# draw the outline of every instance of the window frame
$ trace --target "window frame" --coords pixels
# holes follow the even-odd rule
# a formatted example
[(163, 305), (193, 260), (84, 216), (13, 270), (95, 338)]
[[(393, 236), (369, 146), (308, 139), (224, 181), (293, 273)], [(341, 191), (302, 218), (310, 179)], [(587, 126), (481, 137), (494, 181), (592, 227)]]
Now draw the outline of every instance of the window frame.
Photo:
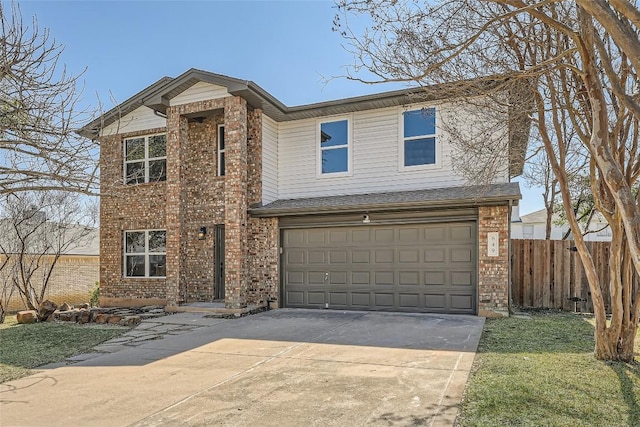
[[(160, 132), (158, 133), (127, 137), (122, 139), (123, 167), (123, 181), (124, 185), (136, 185), (153, 183), (166, 182), (167, 178), (166, 168), (167, 162), (167, 132)], [(127, 160), (127, 140), (144, 139), (144, 157), (141, 159), (131, 160)], [(149, 158), (149, 139), (156, 136), (161, 136), (165, 135), (165, 156)], [(128, 182), (127, 169), (127, 165), (133, 163), (143, 163), (144, 169), (144, 182)], [(165, 180), (150, 181), (150, 163), (159, 160), (165, 160)]]
[[(217, 147), (216, 152), (217, 150), (217, 176), (222, 177), (226, 176), (226, 147), (225, 128), (225, 124), (217, 124), (217, 142), (216, 140)], [(224, 148), (220, 149), (220, 142), (223, 138), (225, 143)], [(225, 166), (223, 171), (221, 167), (222, 164), (221, 159), (224, 158), (224, 164)]]
[[(317, 164), (316, 169), (316, 175), (320, 178), (331, 178), (351, 176), (353, 175), (353, 138), (352, 115), (342, 115), (338, 116), (325, 117), (316, 121), (316, 134), (315, 139)], [(340, 122), (345, 120), (347, 123), (347, 143), (338, 146), (324, 147), (321, 146), (322, 125), (326, 123)], [(347, 171), (324, 173), (322, 171), (322, 155), (324, 151), (328, 151), (334, 149), (347, 149)]]
[[(442, 158), (438, 121), (439, 121), (439, 108), (433, 105), (427, 105), (419, 106), (414, 105), (400, 108), (398, 114), (399, 125), (398, 140), (398, 169), (400, 172), (421, 170), (438, 169), (442, 166), (441, 162)], [(405, 163), (405, 142), (415, 140), (424, 139), (427, 138), (434, 138), (435, 150), (435, 163), (412, 165), (407, 166)], [(405, 138), (404, 134), (405, 128), (405, 113), (422, 110), (433, 110), (435, 119), (434, 124), (434, 133), (414, 136)]]
[[(122, 258), (123, 256), (123, 278), (128, 279), (166, 279), (166, 259), (167, 255), (166, 248), (166, 229), (137, 229), (135, 230), (124, 230), (122, 235), (123, 241)], [(145, 276), (129, 276), (127, 266), (127, 256), (144, 256), (144, 262)], [(127, 252), (127, 233), (140, 233), (144, 231), (144, 252)], [(165, 251), (161, 252), (149, 251), (149, 232), (161, 231), (165, 233)], [(165, 276), (150, 276), (150, 255), (164, 255), (165, 259)]]

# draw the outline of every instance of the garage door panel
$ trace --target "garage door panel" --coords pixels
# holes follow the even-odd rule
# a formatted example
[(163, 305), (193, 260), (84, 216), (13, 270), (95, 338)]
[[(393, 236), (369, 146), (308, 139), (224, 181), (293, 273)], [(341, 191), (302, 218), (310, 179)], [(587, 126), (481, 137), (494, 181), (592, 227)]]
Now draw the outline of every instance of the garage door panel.
[(289, 230), (285, 235), (285, 239), (284, 241), (285, 245), (289, 246), (296, 245), (304, 245), (305, 241), (304, 238), (306, 233), (302, 230)]
[(330, 292), (329, 295), (329, 303), (333, 306), (338, 306), (347, 307), (347, 304), (348, 296), (347, 292)]
[(287, 291), (286, 294), (287, 299), (287, 303), (290, 305), (303, 305), (304, 303), (304, 292), (300, 291)]
[(352, 242), (357, 243), (366, 243), (370, 242), (370, 231), (369, 227), (364, 229), (360, 229), (352, 230), (351, 232), (351, 236)]
[(374, 239), (376, 243), (380, 243), (387, 244), (393, 243), (395, 239), (395, 234), (393, 228), (379, 228), (374, 230)]
[(425, 308), (430, 309), (444, 309), (446, 305), (445, 302), (446, 296), (442, 294), (431, 294), (429, 293), (424, 295)]
[(325, 301), (325, 292), (314, 291), (310, 291), (309, 293), (308, 291), (308, 303), (312, 305), (324, 305)]
[(393, 263), (394, 257), (394, 251), (389, 249), (376, 249), (375, 252), (374, 260), (376, 264), (382, 264), (386, 263), (390, 264)]
[(476, 309), (477, 264), (476, 222), (423, 224), (316, 228), (284, 230), (283, 235), (283, 283), (286, 306), (297, 307), (329, 307), (349, 309), (474, 313)]
[(297, 251), (289, 251), (287, 254), (287, 263), (290, 265), (294, 265), (298, 264), (300, 265), (304, 264), (304, 258), (305, 252), (300, 250), (295, 250)]
[(473, 286), (473, 272), (469, 271), (466, 272), (462, 271), (454, 272), (456, 271), (450, 273), (451, 277), (450, 284), (453, 286)]
[(346, 264), (347, 262), (347, 251), (341, 250), (340, 251), (332, 250), (333, 251), (329, 251), (329, 262), (332, 264)]
[(393, 285), (394, 283), (394, 275), (393, 271), (376, 271), (375, 274), (375, 285)]
[(311, 250), (307, 252), (308, 254), (308, 260), (309, 264), (324, 264), (326, 261), (325, 252), (323, 251), (315, 251)]
[(418, 286), (420, 283), (420, 272), (416, 271), (399, 271), (399, 285), (404, 286)]
[(420, 259), (420, 249), (400, 249), (398, 252), (398, 259), (399, 263), (418, 263)]
[(347, 272), (345, 271), (333, 271), (329, 273), (329, 284), (332, 285), (346, 285), (347, 283)]
[(364, 264), (370, 262), (370, 251), (366, 250), (354, 250), (351, 252), (352, 256), (352, 263)]
[(445, 232), (445, 228), (446, 227), (442, 226), (429, 225), (424, 227), (424, 239), (428, 242), (437, 243), (446, 241)]
[(349, 233), (347, 229), (342, 229), (344, 230), (332, 231), (329, 234), (329, 243), (331, 244), (342, 243), (346, 243), (348, 240), (348, 235)]
[(460, 243), (462, 242), (467, 243), (471, 243), (475, 241), (475, 227), (470, 224), (458, 224), (450, 227), (450, 236), (449, 240), (454, 243)]
[(353, 272), (352, 273), (352, 282), (351, 280), (352, 285), (370, 285), (371, 283), (371, 273), (367, 271), (355, 271)]
[(401, 293), (399, 296), (399, 307), (406, 309), (406, 308), (417, 309), (420, 307), (420, 295), (416, 293), (417, 294), (410, 294)]
[(445, 280), (446, 274), (444, 271), (426, 271), (425, 274), (425, 285), (443, 285), (445, 284)]
[(432, 248), (430, 249), (425, 249), (425, 254), (424, 258), (425, 262), (430, 263), (443, 263), (446, 259), (446, 248)]
[(451, 298), (451, 309), (458, 310), (473, 310), (473, 298), (471, 294), (461, 295), (452, 294), (450, 298)]
[(312, 285), (322, 285), (325, 283), (325, 279), (326, 273), (325, 271), (310, 271), (308, 274), (308, 283)]
[(419, 241), (420, 237), (420, 228), (416, 227), (411, 227), (409, 228), (403, 228), (398, 230), (398, 241), (404, 243), (408, 242), (413, 243)]
[(471, 263), (473, 255), (473, 249), (466, 247), (463, 248), (457, 247), (450, 249), (450, 258), (451, 262), (456, 263)]
[(287, 271), (285, 276), (286, 278), (286, 282), (287, 284), (298, 285), (304, 285), (305, 282), (304, 277), (304, 272), (298, 271)]
[(321, 230), (309, 230), (307, 235), (307, 239), (308, 243), (312, 245), (325, 244), (326, 242), (326, 232)]
[(376, 308), (390, 308), (394, 306), (394, 294), (388, 293), (375, 293), (374, 297), (375, 305)]

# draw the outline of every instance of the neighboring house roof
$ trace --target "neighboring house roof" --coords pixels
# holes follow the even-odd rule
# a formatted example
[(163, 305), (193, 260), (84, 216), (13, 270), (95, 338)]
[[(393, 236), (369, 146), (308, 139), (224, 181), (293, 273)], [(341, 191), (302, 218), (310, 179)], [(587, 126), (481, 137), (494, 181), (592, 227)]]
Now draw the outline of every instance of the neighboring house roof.
[[(545, 209), (541, 209), (522, 216), (520, 218), (522, 223), (546, 223), (547, 214)], [(596, 212), (593, 217), (591, 223), (606, 223), (606, 221), (602, 215), (598, 212)], [(554, 213), (552, 217), (552, 224), (557, 223), (561, 219), (559, 213)]]
[[(279, 122), (326, 116), (409, 104), (450, 98), (452, 84), (413, 88), (297, 106), (288, 107), (252, 81), (239, 79), (192, 68), (176, 78), (164, 77), (112, 109), (79, 130), (80, 135), (92, 138), (97, 136), (100, 129), (109, 125), (140, 107), (145, 106), (161, 114), (165, 114), (170, 100), (199, 82), (203, 82), (226, 87), (230, 94), (244, 98), (250, 106), (262, 109), (267, 116)], [(510, 123), (516, 123), (522, 130), (511, 130), (509, 137), (513, 155), (511, 159), (511, 176), (521, 175), (524, 162), (524, 154), (529, 135), (530, 119), (524, 115), (516, 116), (510, 112)], [(472, 82), (478, 86), (478, 94), (481, 88), (490, 88), (507, 79), (503, 78), (485, 78)]]
[(452, 208), (480, 204), (484, 205), (509, 201), (516, 201), (522, 198), (517, 182), (500, 184), (407, 191), (341, 196), (335, 196), (299, 199), (278, 200), (264, 206), (250, 209), (251, 215), (260, 216), (299, 215), (312, 213), (359, 212), (370, 210), (394, 210), (424, 208)]

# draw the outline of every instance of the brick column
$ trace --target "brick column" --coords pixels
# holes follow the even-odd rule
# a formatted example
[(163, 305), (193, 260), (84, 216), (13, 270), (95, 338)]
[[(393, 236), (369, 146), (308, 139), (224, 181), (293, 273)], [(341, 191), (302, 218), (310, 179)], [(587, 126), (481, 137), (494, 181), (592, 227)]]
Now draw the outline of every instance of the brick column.
[(247, 301), (247, 186), (247, 105), (245, 99), (238, 97), (227, 97), (225, 101), (224, 113), (225, 133), (225, 216), (225, 304), (227, 308), (241, 308), (246, 307)]
[[(509, 233), (509, 206), (492, 206), (490, 207), (479, 207), (479, 220), (478, 230), (479, 236), (479, 277), (478, 290), (479, 306), (478, 315), (488, 317), (508, 317), (509, 279), (509, 246), (510, 242)], [(488, 232), (498, 232), (498, 256), (488, 256)]]
[(183, 300), (181, 293), (182, 261), (183, 231), (183, 222), (184, 194), (182, 182), (182, 176), (184, 149), (188, 135), (188, 126), (187, 119), (180, 114), (177, 108), (173, 107), (167, 110), (167, 172), (166, 195), (166, 229), (167, 233), (166, 250), (167, 277), (166, 282), (166, 296), (168, 305), (176, 305)]

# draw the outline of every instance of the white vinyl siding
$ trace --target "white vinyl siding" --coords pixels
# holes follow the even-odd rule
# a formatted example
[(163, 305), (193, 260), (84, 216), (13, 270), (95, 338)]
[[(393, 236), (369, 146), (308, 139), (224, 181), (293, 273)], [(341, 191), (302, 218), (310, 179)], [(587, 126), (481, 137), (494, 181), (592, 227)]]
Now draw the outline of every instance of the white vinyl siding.
[(213, 99), (217, 99), (229, 96), (229, 94), (226, 87), (211, 84), (204, 82), (198, 82), (183, 92), (171, 99), (169, 102), (171, 106), (179, 105)]
[(277, 143), (278, 133), (278, 127), (277, 123), (263, 114), (262, 127), (262, 191), (262, 200), (264, 204), (270, 203), (278, 198), (278, 193), (277, 189), (278, 181), (277, 175), (278, 161), (278, 147)]
[(145, 106), (141, 106), (117, 121), (105, 127), (102, 131), (101, 136), (107, 136), (117, 134), (122, 134), (166, 127), (166, 119), (155, 114), (153, 110)]
[[(389, 108), (353, 113), (352, 160), (352, 175), (330, 179), (318, 178), (315, 169), (309, 166), (317, 164), (316, 133), (317, 119), (309, 119), (280, 123), (278, 139), (278, 198), (281, 199), (384, 192), (452, 187), (466, 185), (464, 178), (452, 170), (452, 157), (453, 149), (449, 142), (448, 136), (442, 129), (438, 129), (438, 141), (441, 158), (440, 167), (427, 170), (400, 170), (399, 144), (401, 108)], [(453, 114), (445, 108), (435, 106), (441, 114)], [(507, 182), (506, 176), (497, 182)]]

